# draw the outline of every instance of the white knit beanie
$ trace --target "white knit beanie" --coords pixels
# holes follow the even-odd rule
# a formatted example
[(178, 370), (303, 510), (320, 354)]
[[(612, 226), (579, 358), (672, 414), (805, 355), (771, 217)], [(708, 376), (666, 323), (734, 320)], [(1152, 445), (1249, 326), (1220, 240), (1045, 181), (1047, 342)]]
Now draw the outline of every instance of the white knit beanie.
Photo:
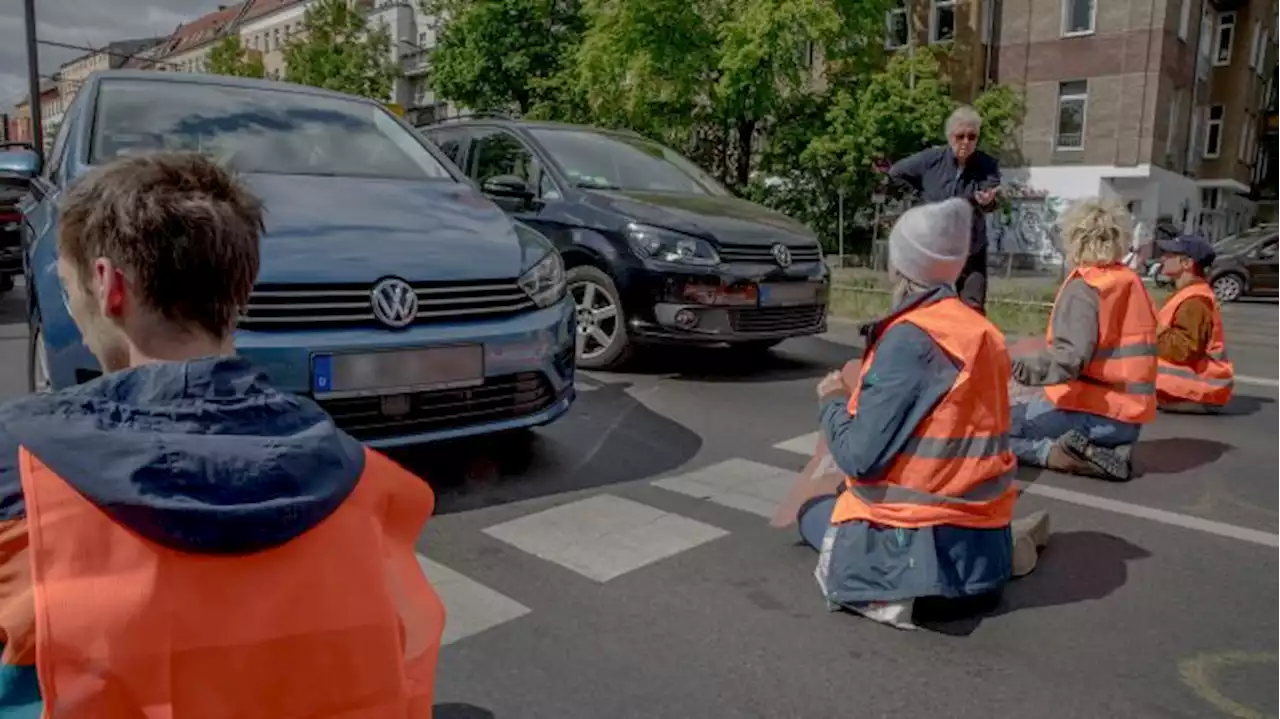
[(920, 285), (953, 284), (958, 278), (969, 255), (972, 213), (969, 202), (958, 197), (941, 202), (918, 206), (907, 211), (897, 220), (889, 236), (889, 264), (898, 274)]

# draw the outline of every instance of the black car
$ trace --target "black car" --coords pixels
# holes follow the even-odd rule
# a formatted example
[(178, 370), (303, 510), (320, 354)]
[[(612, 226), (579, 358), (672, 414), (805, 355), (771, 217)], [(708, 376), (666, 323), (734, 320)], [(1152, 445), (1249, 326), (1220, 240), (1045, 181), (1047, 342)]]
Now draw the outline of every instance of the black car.
[(637, 345), (657, 343), (719, 344), (749, 350), (767, 349), (787, 338), (825, 332), (830, 279), (816, 236), (804, 226), (779, 213), (738, 198), (677, 152), (630, 132), (492, 117), (472, 117), (419, 128), (500, 206), (553, 241), (564, 259), (577, 312), (579, 365), (590, 369), (620, 366)]
[[(20, 227), (21, 223), (20, 202), (27, 193), (27, 183), (24, 179), (7, 171), (0, 163), (0, 293), (13, 289), (15, 277), (23, 273)], [(31, 148), (27, 143), (0, 143), (0, 152), (13, 148)]]
[(1214, 245), (1217, 255), (1209, 271), (1208, 279), (1219, 302), (1230, 302), (1246, 296), (1276, 296), (1280, 290), (1280, 276), (1277, 249), (1278, 230), (1275, 224), (1256, 227), (1234, 236), (1226, 238)]

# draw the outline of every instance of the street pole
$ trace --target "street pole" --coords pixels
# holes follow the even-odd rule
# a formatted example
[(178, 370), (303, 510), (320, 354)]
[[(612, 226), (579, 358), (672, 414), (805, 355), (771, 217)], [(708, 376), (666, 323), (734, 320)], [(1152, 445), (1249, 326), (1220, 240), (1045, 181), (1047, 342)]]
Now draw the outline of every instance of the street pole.
[(43, 164), (44, 153), (42, 119), (40, 100), (40, 86), (36, 29), (35, 0), (24, 0), (29, 92), (28, 106), (31, 125), (31, 136), (34, 149)]
[(846, 267), (844, 247), (845, 242), (844, 229), (844, 188), (838, 189), (838, 238), (839, 266), (842, 268)]

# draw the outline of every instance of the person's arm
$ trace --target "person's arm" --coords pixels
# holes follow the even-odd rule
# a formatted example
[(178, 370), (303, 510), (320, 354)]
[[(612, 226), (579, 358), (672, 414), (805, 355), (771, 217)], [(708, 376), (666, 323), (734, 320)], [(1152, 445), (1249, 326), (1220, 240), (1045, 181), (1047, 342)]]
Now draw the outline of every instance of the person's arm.
[(936, 152), (931, 148), (916, 153), (894, 163), (887, 172), (891, 184), (909, 188), (918, 193), (923, 192), (923, 183), (924, 177), (933, 163)]
[(1190, 365), (1205, 355), (1212, 337), (1213, 319), (1213, 308), (1211, 300), (1201, 297), (1193, 297), (1181, 302), (1170, 325), (1161, 329), (1157, 337), (1157, 350), (1160, 358), (1175, 364)]
[(978, 161), (979, 176), (977, 182), (978, 195), (974, 199), (974, 203), (981, 212), (992, 212), (998, 205), (998, 195), (994, 191), (1001, 185), (1001, 179), (998, 161), (992, 156), (980, 152), (975, 154)]
[(923, 330), (906, 322), (892, 327), (880, 338), (870, 370), (863, 377), (856, 414), (848, 413), (849, 396), (845, 393), (829, 394), (820, 400), (820, 427), (834, 462), (847, 477), (872, 478), (883, 472), (904, 447), (916, 428), (954, 384), (958, 371), (956, 365)]
[(1022, 385), (1039, 386), (1059, 384), (1077, 378), (1094, 356), (1098, 337), (1098, 317), (1100, 304), (1097, 292), (1080, 278), (1074, 278), (1064, 287), (1053, 309), (1053, 342), (1042, 351), (1015, 358), (1013, 362), (1013, 376)]

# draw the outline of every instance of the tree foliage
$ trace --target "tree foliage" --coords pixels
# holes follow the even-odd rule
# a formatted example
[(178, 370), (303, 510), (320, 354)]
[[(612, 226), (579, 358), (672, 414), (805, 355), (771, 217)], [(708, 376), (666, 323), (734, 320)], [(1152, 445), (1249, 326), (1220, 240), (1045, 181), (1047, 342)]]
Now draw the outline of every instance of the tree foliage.
[(390, 56), (391, 36), (386, 27), (370, 28), (362, 10), (344, 0), (320, 0), (306, 10), (301, 33), (285, 45), (286, 79), (292, 82), (320, 87), (379, 100), (388, 100), (398, 69)]
[(261, 54), (244, 49), (239, 35), (231, 35), (221, 40), (212, 47), (207, 57), (206, 66), (207, 71), (214, 74), (253, 78), (264, 78), (265, 71)]

